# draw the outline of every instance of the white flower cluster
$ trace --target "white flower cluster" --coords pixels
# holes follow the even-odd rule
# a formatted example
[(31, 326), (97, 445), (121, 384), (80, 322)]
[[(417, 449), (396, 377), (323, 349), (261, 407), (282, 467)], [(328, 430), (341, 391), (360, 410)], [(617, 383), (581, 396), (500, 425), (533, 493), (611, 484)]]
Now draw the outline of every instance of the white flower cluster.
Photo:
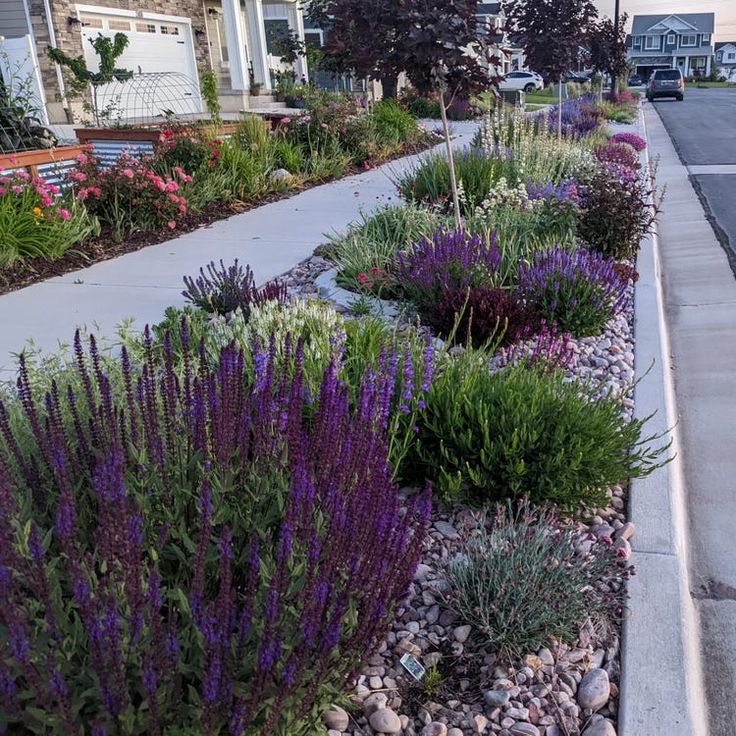
[(273, 300), (252, 308), (247, 318), (241, 310), (236, 310), (226, 322), (223, 318), (217, 320), (207, 332), (207, 349), (209, 354), (217, 354), (220, 349), (234, 340), (245, 347), (257, 341), (263, 350), (267, 350), (273, 334), (278, 355), (284, 356), (287, 335), (291, 335), (293, 356), (298, 338), (303, 338), (304, 364), (308, 375), (320, 376), (333, 357), (338, 357), (343, 348), (346, 338), (344, 318), (328, 303), (312, 299), (298, 299), (285, 305)]

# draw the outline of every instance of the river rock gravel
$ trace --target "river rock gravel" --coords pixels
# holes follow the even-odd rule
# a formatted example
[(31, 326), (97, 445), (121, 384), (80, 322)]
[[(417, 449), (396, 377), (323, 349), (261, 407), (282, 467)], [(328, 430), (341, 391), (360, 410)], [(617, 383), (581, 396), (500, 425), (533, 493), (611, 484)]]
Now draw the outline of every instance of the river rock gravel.
[[(469, 736), (480, 733), (495, 736), (616, 736), (620, 658), (618, 630), (599, 631), (590, 620), (580, 622), (579, 636), (573, 647), (556, 641), (509, 664), (490, 654), (479, 657), (466, 648), (472, 633), (443, 602), (448, 586), (443, 572), (450, 560), (459, 553), (459, 540), (479, 523), (477, 512), (461, 505), (448, 506), (435, 501), (433, 521), (407, 602), (398, 610), (391, 629), (378, 650), (368, 660), (351, 696), (347, 726), (338, 708), (324, 715), (325, 730), (331, 736), (369, 736), (373, 734), (400, 734), (404, 736)], [(619, 398), (624, 415), (633, 416), (634, 357), (633, 306), (610, 322), (602, 335), (571, 340), (569, 346), (574, 356), (568, 369), (570, 378), (594, 382), (601, 392), (610, 392)], [(596, 538), (608, 537), (628, 561), (635, 528), (626, 518), (626, 487), (611, 487), (607, 506), (591, 510), (583, 520), (569, 522), (578, 526), (580, 542), (577, 553), (588, 554)], [(325, 298), (336, 297), (335, 308), (349, 313), (352, 305), (343, 301), (344, 291), (331, 288), (333, 263), (317, 254), (299, 264), (283, 277), (293, 295)], [(420, 685), (399, 662), (406, 653), (416, 658), (429, 673), (442, 672), (441, 682), (430, 688), (427, 674)]]

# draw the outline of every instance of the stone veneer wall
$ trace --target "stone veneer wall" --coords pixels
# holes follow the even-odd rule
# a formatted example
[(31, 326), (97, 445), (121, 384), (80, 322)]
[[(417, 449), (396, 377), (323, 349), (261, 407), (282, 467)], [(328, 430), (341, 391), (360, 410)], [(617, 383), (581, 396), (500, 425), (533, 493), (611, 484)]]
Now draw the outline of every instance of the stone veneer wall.
[[(60, 102), (60, 93), (55, 66), (48, 57), (46, 51), (50, 41), (43, 0), (29, 0), (32, 27), (37, 46), (37, 52), (50, 115), (53, 122), (66, 122)], [(198, 0), (153, 0), (144, 4), (133, 0), (87, 0), (85, 4), (118, 9), (135, 10), (189, 18), (192, 22), (192, 29), (206, 29), (204, 10), (202, 2)], [(50, 0), (57, 45), (69, 55), (78, 56), (83, 54), (80, 24), (69, 25), (67, 18), (76, 15), (76, 3), (72, 0)], [(205, 34), (193, 34), (195, 55), (198, 68), (210, 68), (208, 38)]]

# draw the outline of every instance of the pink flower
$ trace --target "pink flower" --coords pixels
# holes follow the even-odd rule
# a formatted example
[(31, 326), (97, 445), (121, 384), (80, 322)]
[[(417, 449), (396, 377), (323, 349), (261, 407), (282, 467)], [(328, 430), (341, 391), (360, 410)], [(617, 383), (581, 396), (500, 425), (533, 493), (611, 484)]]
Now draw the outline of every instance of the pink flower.
[(89, 160), (89, 159), (88, 155), (84, 153), (80, 153), (76, 159), (78, 163), (82, 164), (86, 164)]
[(23, 192), (23, 187), (18, 185), (15, 185), (11, 187), (13, 193), (20, 194)]
[(321, 123), (320, 126), (321, 128), (326, 129), (328, 128), (328, 125), (325, 123)]
[(165, 191), (170, 192), (174, 192), (178, 191), (179, 187), (178, 184), (174, 181), (170, 181), (166, 184)]
[(178, 209), (179, 213), (184, 214), (186, 213), (187, 209), (185, 204), (180, 204)]
[(62, 208), (60, 208), (58, 212), (59, 216), (62, 220), (67, 221), (71, 218), (71, 214), (68, 209)]
[(284, 125), (288, 125), (291, 121), (291, 118), (287, 116), (281, 118), (280, 123)]
[(102, 194), (102, 190), (98, 187), (89, 187), (88, 189), (89, 193), (95, 196), (99, 196)]
[(79, 201), (84, 201), (88, 198), (90, 191), (86, 188), (80, 188), (77, 193), (76, 196)]
[(4, 187), (0, 187), (0, 196), (4, 195), (6, 193), (7, 189)]
[(177, 203), (179, 202), (179, 198), (178, 195), (174, 194), (169, 194), (169, 198), (171, 202)]
[(167, 222), (167, 226), (172, 230), (176, 228), (176, 223), (174, 220), (170, 220)]
[(166, 192), (166, 185), (165, 183), (162, 179), (158, 178), (154, 178), (156, 179), (152, 179), (152, 181), (154, 185), (159, 191)]
[(134, 177), (134, 173), (132, 169), (128, 168), (121, 170), (121, 175), (129, 179), (135, 178)]

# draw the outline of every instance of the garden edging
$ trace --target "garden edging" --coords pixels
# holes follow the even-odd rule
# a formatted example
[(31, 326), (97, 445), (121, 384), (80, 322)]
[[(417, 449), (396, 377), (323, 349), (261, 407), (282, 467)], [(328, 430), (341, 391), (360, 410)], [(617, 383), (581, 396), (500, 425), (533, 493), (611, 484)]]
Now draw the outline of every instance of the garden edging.
[(637, 265), (640, 276), (635, 292), (635, 361), (637, 380), (635, 391), (635, 417), (643, 418), (653, 414), (649, 426), (653, 433), (670, 433), (673, 461), (660, 471), (646, 478), (632, 480), (630, 489), (630, 517), (637, 529), (633, 542), (637, 575), (629, 583), (630, 599), (624, 624), (619, 727), (621, 736), (640, 736), (644, 734), (666, 734), (670, 736), (699, 736), (706, 733), (705, 700), (703, 695), (697, 617), (689, 591), (688, 560), (688, 538), (677, 410), (673, 385), (668, 332), (664, 315), (659, 244), (656, 228), (643, 242)]

